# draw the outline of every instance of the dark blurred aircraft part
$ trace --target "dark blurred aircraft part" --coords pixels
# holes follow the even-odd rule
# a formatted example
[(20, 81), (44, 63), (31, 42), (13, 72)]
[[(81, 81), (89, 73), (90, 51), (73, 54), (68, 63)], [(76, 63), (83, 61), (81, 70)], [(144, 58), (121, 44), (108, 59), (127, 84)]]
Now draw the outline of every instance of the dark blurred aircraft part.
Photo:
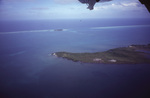
[(139, 0), (141, 3), (145, 5), (149, 12), (150, 12), (150, 0)]
[(95, 9), (94, 8), (95, 3), (100, 2), (104, 2), (113, 1), (111, 0), (77, 0), (84, 4), (87, 4), (89, 6), (87, 8), (91, 10)]
[[(91, 10), (95, 9), (94, 8), (94, 5), (98, 2), (108, 2), (113, 0), (77, 0), (84, 4), (87, 4), (89, 6), (87, 8)], [(150, 0), (139, 0), (141, 3), (145, 5), (145, 6), (148, 10), (150, 13)]]

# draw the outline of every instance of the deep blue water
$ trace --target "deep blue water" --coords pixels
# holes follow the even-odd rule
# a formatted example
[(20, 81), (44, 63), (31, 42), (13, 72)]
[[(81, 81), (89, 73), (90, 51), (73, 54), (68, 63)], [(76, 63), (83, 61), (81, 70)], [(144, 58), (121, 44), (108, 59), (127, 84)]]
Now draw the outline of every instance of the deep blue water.
[[(102, 20), (59, 20), (17, 21), (1, 21), (0, 24), (0, 98), (150, 98), (150, 65), (148, 64), (90, 64), (70, 61), (49, 55), (54, 52), (62, 51), (75, 52), (93, 52), (104, 51), (113, 48), (131, 45), (132, 44), (146, 44), (150, 43), (150, 20), (142, 19), (139, 20), (135, 19), (106, 19)], [(56, 31), (53, 29), (64, 29), (64, 31)]]

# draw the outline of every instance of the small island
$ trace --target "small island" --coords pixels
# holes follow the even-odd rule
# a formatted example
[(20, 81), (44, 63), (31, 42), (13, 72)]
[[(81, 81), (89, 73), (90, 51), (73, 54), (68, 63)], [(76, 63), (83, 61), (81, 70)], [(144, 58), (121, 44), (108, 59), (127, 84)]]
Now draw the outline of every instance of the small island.
[(63, 29), (54, 29), (54, 31), (63, 31)]
[(127, 47), (121, 47), (108, 50), (103, 52), (87, 53), (76, 53), (64, 52), (60, 52), (52, 53), (53, 56), (59, 57), (74, 61), (75, 62), (92, 63), (96, 63), (113, 64), (133, 64), (146, 63), (150, 63), (150, 44), (146, 45), (131, 45)]

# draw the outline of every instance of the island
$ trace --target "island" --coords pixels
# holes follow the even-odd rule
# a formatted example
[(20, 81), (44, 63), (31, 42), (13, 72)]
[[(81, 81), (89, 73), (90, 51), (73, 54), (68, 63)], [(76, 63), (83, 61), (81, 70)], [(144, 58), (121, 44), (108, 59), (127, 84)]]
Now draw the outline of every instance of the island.
[(63, 52), (57, 52), (51, 54), (54, 56), (59, 57), (74, 61), (75, 62), (92, 63), (96, 63), (113, 64), (133, 64), (146, 63), (150, 63), (150, 44), (146, 45), (131, 45), (127, 47), (121, 47), (108, 50), (103, 52), (87, 53), (79, 53)]
[(63, 29), (54, 29), (54, 31), (63, 31)]

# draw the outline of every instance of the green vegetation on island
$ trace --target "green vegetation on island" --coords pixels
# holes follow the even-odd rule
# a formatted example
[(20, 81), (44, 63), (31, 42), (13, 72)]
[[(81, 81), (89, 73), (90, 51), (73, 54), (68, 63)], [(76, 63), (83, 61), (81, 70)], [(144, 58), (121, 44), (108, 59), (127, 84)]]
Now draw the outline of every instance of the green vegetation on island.
[(108, 64), (108, 63), (112, 64), (111, 63), (119, 64), (134, 63), (136, 64), (141, 63), (150, 63), (150, 44), (146, 45), (131, 45), (127, 47), (122, 47), (108, 50), (108, 51), (101, 52), (89, 53), (78, 53), (62, 52), (58, 52), (51, 54), (58, 57), (60, 57), (65, 58), (69, 60), (71, 60), (76, 62), (80, 61), (78, 62), (89, 63), (104, 63)]

